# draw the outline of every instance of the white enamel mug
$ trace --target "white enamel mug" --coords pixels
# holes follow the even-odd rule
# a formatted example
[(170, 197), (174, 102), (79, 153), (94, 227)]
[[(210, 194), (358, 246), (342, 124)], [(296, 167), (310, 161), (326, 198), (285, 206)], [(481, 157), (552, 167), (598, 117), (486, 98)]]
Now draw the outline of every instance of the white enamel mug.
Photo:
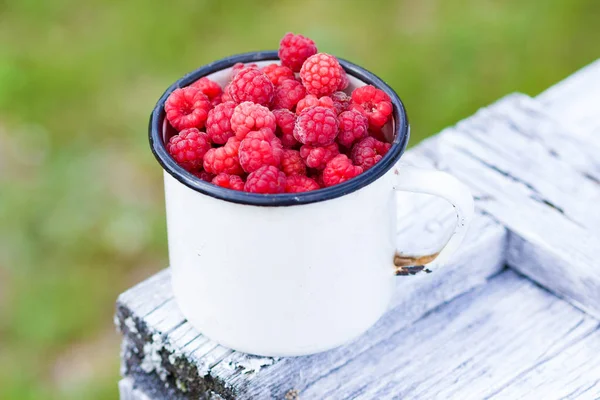
[[(462, 241), (473, 214), (473, 201), (468, 189), (453, 177), (440, 171), (418, 169), (397, 164), (409, 139), (409, 126), (404, 106), (394, 91), (380, 79), (356, 65), (340, 60), (350, 79), (350, 89), (368, 83), (382, 89), (391, 97), (394, 108), (393, 121), (384, 129), (393, 146), (381, 161), (358, 177), (336, 186), (306, 193), (271, 195), (253, 194), (225, 189), (200, 180), (177, 165), (167, 153), (164, 144), (174, 132), (165, 120), (164, 101), (174, 89), (188, 85), (205, 75), (223, 84), (228, 80), (230, 67), (237, 62), (266, 64), (277, 60), (277, 52), (271, 51), (237, 55), (205, 66), (185, 76), (170, 87), (158, 101), (150, 120), (150, 143), (155, 156), (164, 169), (169, 251), (174, 295), (183, 314), (195, 328), (218, 343), (243, 352), (268, 356), (293, 356), (310, 354), (330, 349), (353, 340), (374, 324), (386, 311), (396, 283), (396, 275), (412, 275), (434, 260), (434, 269), (441, 267)], [(444, 198), (453, 205), (457, 217), (454, 232), (441, 252), (428, 255), (407, 255), (396, 247), (396, 190), (431, 194)]]

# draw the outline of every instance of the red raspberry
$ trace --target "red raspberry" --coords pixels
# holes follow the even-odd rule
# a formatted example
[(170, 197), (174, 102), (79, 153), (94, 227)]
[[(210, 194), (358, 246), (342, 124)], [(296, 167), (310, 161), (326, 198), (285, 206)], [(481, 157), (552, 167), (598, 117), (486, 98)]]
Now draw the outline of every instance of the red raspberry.
[(301, 80), (308, 93), (320, 96), (324, 96), (329, 95), (338, 90), (342, 84), (342, 76), (343, 70), (338, 61), (334, 56), (324, 53), (318, 53), (308, 58), (302, 66), (300, 73)]
[(286, 80), (295, 80), (295, 76), (293, 71), (288, 67), (280, 65), (274, 63), (266, 66), (261, 69), (267, 76), (270, 80), (275, 86), (279, 85)]
[(352, 147), (351, 156), (354, 163), (362, 167), (366, 171), (381, 160), (381, 159), (391, 147), (391, 144), (379, 141), (372, 137), (366, 137)]
[(235, 134), (231, 128), (231, 118), (236, 106), (235, 102), (228, 101), (215, 106), (208, 114), (208, 118), (206, 124), (206, 130), (212, 142), (218, 144), (225, 144), (229, 138), (234, 136)]
[(347, 110), (351, 102), (351, 97), (346, 94), (345, 92), (341, 91), (337, 91), (332, 94), (331, 97), (334, 106), (337, 111), (338, 115), (342, 112)]
[(303, 110), (297, 119), (294, 131), (294, 137), (303, 144), (307, 144), (315, 146), (324, 146), (333, 143), (337, 135), (339, 123), (335, 112), (331, 109), (320, 106), (316, 106)]
[(302, 175), (287, 176), (285, 191), (287, 193), (295, 193), (311, 191), (320, 189), (320, 185), (314, 180), (306, 176)]
[(384, 133), (382, 129), (378, 128), (373, 129), (372, 127), (370, 130), (369, 128), (369, 135), (379, 141), (386, 142), (388, 142), (387, 138), (386, 138)]
[(341, 154), (329, 161), (329, 162), (323, 171), (323, 182), (326, 187), (333, 186), (355, 177), (363, 172), (363, 168), (359, 166), (354, 166), (351, 161), (346, 155)]
[(281, 40), (278, 54), (281, 61), (282, 65), (289, 67), (293, 72), (299, 72), (306, 59), (317, 53), (317, 49), (315, 43), (310, 39), (301, 35), (295, 35), (292, 33), (287, 33)]
[(245, 191), (255, 193), (271, 194), (284, 193), (285, 189), (286, 177), (284, 173), (280, 171), (275, 167), (270, 165), (266, 165), (249, 174), (245, 186)]
[(203, 163), (203, 159), (205, 155), (210, 148), (210, 142), (207, 134), (199, 131), (195, 128), (189, 128), (182, 131), (170, 139), (167, 145), (167, 151), (180, 166), (189, 171), (195, 170), (201, 167)]
[(233, 100), (237, 103), (248, 101), (263, 105), (268, 105), (272, 100), (274, 92), (274, 86), (266, 75), (261, 71), (255, 68), (245, 68), (238, 72), (232, 80), (228, 89), (229, 93)]
[(234, 137), (231, 137), (223, 147), (215, 148), (210, 149), (205, 155), (203, 164), (205, 171), (214, 174), (225, 173), (237, 175), (242, 175), (244, 172), (240, 165), (239, 160), (238, 152), (240, 144), (240, 141)]
[(253, 172), (265, 165), (279, 166), (283, 150), (280, 140), (275, 137), (273, 133), (261, 131), (250, 131), (242, 141), (239, 147), (239, 160), (240, 164), (244, 170), (249, 173)]
[(306, 175), (306, 166), (303, 160), (300, 155), (300, 151), (286, 149), (288, 150), (283, 150), (281, 161), (281, 169), (287, 176), (296, 175)]
[(202, 180), (207, 182), (211, 182), (214, 177), (214, 175), (207, 172), (203, 170), (198, 170), (200, 171), (196, 171), (192, 172), (192, 174)]
[(283, 147), (289, 149), (297, 147), (300, 143), (294, 138), (293, 132), (296, 120), (296, 115), (290, 111), (286, 109), (277, 109), (272, 111), (275, 116), (277, 128), (276, 134), (281, 140)]
[(300, 155), (308, 167), (320, 170), (324, 169), (328, 162), (339, 154), (340, 154), (339, 149), (337, 144), (335, 142), (329, 145), (321, 147), (315, 147), (308, 145), (303, 145), (300, 149)]
[(340, 124), (339, 126), (338, 141), (342, 146), (349, 148), (356, 141), (365, 137), (368, 135), (368, 118), (360, 112), (355, 110), (348, 110), (350, 111), (345, 111), (338, 115), (338, 117)]
[(221, 96), (221, 102), (223, 103), (229, 101), (234, 101), (229, 93), (230, 82), (226, 84), (223, 90), (223, 92)]
[(246, 64), (246, 65), (240, 62), (238, 62), (232, 66), (231, 74), (230, 78), (233, 79), (238, 72), (245, 68), (254, 68), (258, 69), (258, 65), (254, 63), (250, 64)]
[(269, 109), (261, 105), (250, 102), (243, 102), (236, 106), (231, 117), (231, 127), (237, 138), (241, 140), (245, 137), (248, 132), (253, 131), (263, 130), (274, 134), (276, 127), (276, 122), (275, 117)]
[(165, 103), (165, 110), (167, 118), (170, 123), (176, 130), (181, 131), (188, 128), (196, 128), (201, 129), (204, 125), (211, 107), (211, 104), (207, 96), (198, 89), (193, 87), (185, 87), (173, 91), (167, 99)]
[(298, 115), (304, 110), (311, 107), (320, 106), (333, 109), (331, 110), (336, 110), (333, 100), (329, 97), (325, 96), (318, 98), (314, 95), (310, 94), (305, 97), (299, 101), (296, 107), (296, 114)]
[(213, 106), (220, 103), (221, 99), (222, 90), (219, 84), (213, 81), (206, 77), (202, 77), (190, 86), (198, 89), (202, 92), (208, 97), (211, 102)]
[(346, 89), (349, 85), (349, 79), (344, 69), (342, 67), (341, 81), (340, 85), (337, 90), (342, 91)]
[(218, 186), (234, 190), (243, 191), (245, 184), (241, 177), (237, 175), (233, 175), (224, 173), (220, 173), (212, 179), (212, 183)]
[(390, 98), (385, 92), (370, 85), (366, 85), (355, 89), (352, 93), (352, 102), (349, 108), (356, 109), (364, 113), (368, 117), (370, 126), (374, 128), (381, 128), (388, 120), (393, 110)]
[(306, 93), (305, 89), (301, 83), (295, 80), (286, 80), (276, 87), (272, 104), (274, 109), (280, 109), (282, 108), (292, 110), (296, 105), (300, 101), (305, 97)]

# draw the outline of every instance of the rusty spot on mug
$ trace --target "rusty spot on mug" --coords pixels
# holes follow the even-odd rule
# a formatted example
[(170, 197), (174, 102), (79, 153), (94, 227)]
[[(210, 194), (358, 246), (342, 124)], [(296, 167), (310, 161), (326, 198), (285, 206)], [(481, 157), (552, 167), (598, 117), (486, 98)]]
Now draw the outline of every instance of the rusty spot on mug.
[(409, 275), (414, 275), (422, 271), (423, 271), (428, 273), (432, 271), (425, 269), (424, 264), (427, 264), (433, 261), (439, 254), (440, 252), (429, 255), (423, 256), (409, 256), (403, 255), (396, 253), (394, 257), (394, 261), (395, 271), (396, 275), (400, 275), (404, 276)]

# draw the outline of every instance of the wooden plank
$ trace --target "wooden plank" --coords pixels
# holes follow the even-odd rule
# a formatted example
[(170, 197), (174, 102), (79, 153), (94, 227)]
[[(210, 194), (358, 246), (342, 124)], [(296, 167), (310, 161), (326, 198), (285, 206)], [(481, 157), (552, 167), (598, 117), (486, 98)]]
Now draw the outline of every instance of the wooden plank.
[(599, 59), (562, 81), (543, 92), (536, 98), (542, 105), (545, 108), (558, 119), (567, 121), (570, 126), (576, 131), (580, 131), (582, 135), (592, 134), (596, 136), (600, 136), (600, 113), (598, 104), (600, 104), (600, 59)]
[[(298, 389), (301, 399), (423, 399), (438, 398), (477, 399), (488, 398), (521, 374), (559, 355), (563, 349), (585, 337), (597, 328), (598, 322), (509, 270), (493, 279), (485, 286), (466, 294), (436, 310), (406, 329), (394, 332), (380, 343), (348, 360), (343, 365), (317, 380), (308, 382), (293, 378), (285, 385)], [(265, 388), (256, 387), (253, 392), (248, 393), (248, 398), (277, 398), (278, 393)], [(596, 354), (588, 353), (586, 358), (591, 363)], [(593, 382), (588, 374), (585, 384)]]
[(600, 209), (596, 206), (600, 200), (600, 184), (582, 174), (582, 165), (575, 166), (551, 155), (550, 150), (539, 141), (540, 126), (545, 127), (544, 134), (548, 141), (565, 134), (547, 129), (553, 125), (544, 114), (532, 113), (522, 108), (520, 98), (508, 97), (444, 132), (434, 139), (426, 141), (412, 151), (429, 158), (438, 168), (447, 170), (469, 185), (476, 196), (476, 205), (509, 229), (509, 245), (507, 249), (507, 264), (591, 314), (600, 318), (600, 262), (596, 255), (600, 247), (599, 229)]
[(546, 359), (520, 374), (496, 393), (492, 398), (497, 399), (529, 399), (533, 398), (542, 399), (600, 399), (600, 357), (596, 357), (600, 352), (600, 331), (596, 330), (589, 335), (567, 347), (552, 358)]
[[(236, 398), (257, 385), (262, 385), (264, 373), (268, 371), (274, 386), (286, 381), (289, 375), (297, 375), (301, 370), (303, 379), (316, 379), (345, 362), (350, 357), (367, 349), (392, 333), (408, 325), (430, 310), (472, 288), (485, 283), (487, 278), (499, 272), (504, 264), (503, 255), (506, 244), (504, 229), (488, 217), (480, 215), (475, 221), (464, 246), (450, 265), (436, 273), (419, 276), (398, 278), (398, 290), (393, 301), (392, 309), (376, 326), (354, 343), (332, 351), (314, 356), (279, 359), (256, 357), (231, 351), (220, 346), (195, 331), (184, 319), (171, 300), (168, 272), (162, 272), (159, 279), (154, 278), (154, 284), (165, 292), (161, 297), (149, 297), (150, 304), (141, 305), (136, 293), (147, 299), (146, 291), (154, 291), (152, 286), (146, 285), (132, 288), (118, 300), (118, 325), (131, 345), (123, 356), (124, 371), (126, 375), (136, 374), (152, 377), (154, 384), (161, 382), (172, 388), (184, 388), (187, 395), (193, 396), (210, 390), (226, 398)], [(436, 200), (430, 199), (424, 202), (416, 201), (422, 215), (432, 215), (437, 209)], [(135, 307), (141, 307), (144, 313), (150, 308), (154, 310), (146, 315), (139, 315)], [(414, 221), (404, 214), (403, 220), (406, 225), (411, 225)], [(451, 217), (451, 211), (443, 211), (438, 215)], [(442, 227), (445, 223), (441, 222), (431, 231)]]

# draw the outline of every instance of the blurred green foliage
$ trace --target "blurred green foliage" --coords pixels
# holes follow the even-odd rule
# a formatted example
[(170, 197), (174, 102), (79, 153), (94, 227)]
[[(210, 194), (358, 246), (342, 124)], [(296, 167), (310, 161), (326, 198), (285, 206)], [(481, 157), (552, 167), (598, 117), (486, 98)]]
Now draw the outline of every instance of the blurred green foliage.
[(534, 95), (598, 57), (600, 2), (592, 0), (501, 1), (479, 0), (449, 1), (296, 1), (104, 0), (0, 0), (0, 399), (117, 399), (119, 339), (112, 327), (113, 304), (118, 293), (167, 264), (161, 171), (148, 149), (146, 134), (147, 118), (156, 99), (169, 84), (188, 71), (233, 53), (276, 48), (280, 37), (288, 30), (313, 37), (320, 49), (361, 64), (389, 82), (405, 101), (412, 124), (412, 144), (510, 92), (519, 91)]

